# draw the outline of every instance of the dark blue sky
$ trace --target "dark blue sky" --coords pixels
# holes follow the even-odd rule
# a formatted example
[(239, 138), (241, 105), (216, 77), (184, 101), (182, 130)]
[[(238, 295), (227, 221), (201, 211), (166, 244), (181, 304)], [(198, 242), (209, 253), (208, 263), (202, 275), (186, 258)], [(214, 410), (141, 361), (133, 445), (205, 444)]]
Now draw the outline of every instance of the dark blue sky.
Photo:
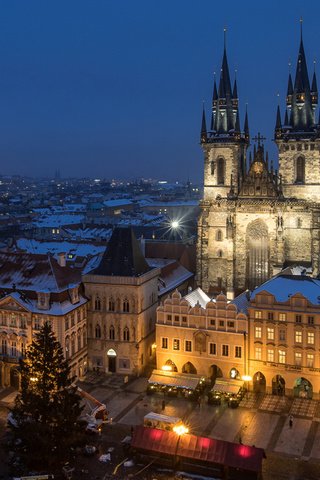
[(277, 157), (272, 141), (278, 91), (283, 112), (288, 74), (288, 59), (292, 59), (294, 71), (299, 45), (299, 17), (303, 16), (304, 42), (310, 72), (314, 57), (320, 59), (319, 1), (302, 2), (295, 0), (259, 2), (251, 1), (138, 0), (54, 0), (3, 0), (0, 5), (0, 173), (9, 174), (53, 175), (57, 167), (63, 176), (86, 176), (112, 178), (151, 177), (202, 181), (203, 161), (199, 140), (202, 100), (206, 101), (208, 112), (212, 94), (213, 72), (220, 69), (223, 45), (223, 26), (228, 26), (227, 45), (230, 72), (237, 70), (242, 126), (246, 101), (248, 104), (250, 132), (255, 135), (260, 130), (268, 139), (268, 145), (272, 158)]

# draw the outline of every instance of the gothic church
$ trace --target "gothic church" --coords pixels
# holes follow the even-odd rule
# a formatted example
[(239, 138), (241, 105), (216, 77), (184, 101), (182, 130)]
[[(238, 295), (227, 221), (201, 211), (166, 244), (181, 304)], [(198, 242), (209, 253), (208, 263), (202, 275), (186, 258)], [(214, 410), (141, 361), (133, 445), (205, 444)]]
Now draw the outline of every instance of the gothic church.
[(201, 144), (204, 154), (204, 191), (198, 227), (197, 265), (198, 285), (210, 295), (223, 291), (230, 299), (247, 288), (253, 289), (287, 266), (299, 265), (312, 271), (313, 276), (319, 275), (320, 178), (320, 124), (314, 119), (318, 100), (317, 86), (315, 72), (310, 86), (302, 35), (301, 37), (294, 83), (289, 73), (285, 115), (282, 123), (279, 105), (276, 118), (275, 139), (279, 153), (279, 171), (275, 170), (265, 151), (259, 134), (252, 158), (248, 162), (246, 154), (250, 139), (247, 112), (243, 132), (240, 127), (237, 86), (235, 81), (232, 89), (228, 66), (226, 48), (224, 50), (219, 85), (214, 81), (211, 124), (208, 130), (204, 110), (202, 115)]

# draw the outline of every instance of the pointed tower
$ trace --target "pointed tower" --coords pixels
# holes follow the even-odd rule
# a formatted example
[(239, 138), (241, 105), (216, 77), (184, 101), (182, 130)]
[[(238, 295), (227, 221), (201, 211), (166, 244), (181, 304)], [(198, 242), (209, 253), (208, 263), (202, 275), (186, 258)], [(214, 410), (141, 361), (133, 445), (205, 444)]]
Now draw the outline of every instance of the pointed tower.
[(279, 150), (279, 174), (282, 179), (283, 192), (285, 197), (292, 197), (320, 201), (320, 176), (319, 172), (320, 154), (320, 132), (319, 125), (315, 119), (315, 112), (318, 102), (318, 96), (316, 76), (314, 71), (311, 87), (309, 78), (301, 26), (301, 34), (294, 83), (292, 81), (291, 73), (289, 73), (286, 104), (289, 115), (285, 115), (284, 125), (281, 124), (280, 110), (278, 105), (275, 132), (275, 140)]
[(230, 190), (230, 180), (232, 175), (233, 181), (233, 187), (236, 194), (238, 192), (245, 170), (245, 161), (246, 149), (249, 142), (249, 136), (242, 132), (240, 122), (238, 92), (236, 78), (232, 89), (227, 56), (226, 43), (224, 43), (223, 55), (218, 88), (214, 77), (213, 95), (212, 100), (212, 109), (211, 130), (207, 131), (205, 125), (205, 113), (202, 117), (201, 142), (205, 157), (204, 188), (204, 200), (215, 200), (218, 196), (226, 198)]

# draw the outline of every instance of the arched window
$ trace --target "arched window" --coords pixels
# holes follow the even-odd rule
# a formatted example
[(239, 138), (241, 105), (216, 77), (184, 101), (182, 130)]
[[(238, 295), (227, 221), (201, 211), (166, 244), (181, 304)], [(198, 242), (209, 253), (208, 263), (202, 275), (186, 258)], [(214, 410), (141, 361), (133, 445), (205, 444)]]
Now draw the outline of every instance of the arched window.
[(216, 241), (222, 241), (223, 239), (223, 235), (221, 230), (217, 230), (216, 235)]
[(110, 340), (114, 340), (115, 338), (115, 329), (113, 325), (111, 327), (110, 325), (109, 334), (109, 338)]
[(101, 338), (101, 328), (99, 324), (97, 324), (95, 328), (95, 338)]
[(219, 157), (217, 161), (217, 184), (220, 185), (224, 185), (225, 183), (225, 162), (224, 158)]
[(123, 305), (123, 312), (129, 312), (129, 304), (128, 300), (124, 300)]
[(115, 303), (113, 299), (111, 298), (109, 301), (109, 305), (108, 310), (111, 311), (115, 311)]
[(305, 183), (305, 161), (304, 157), (300, 156), (299, 156), (296, 161), (296, 183), (302, 184)]
[(101, 301), (98, 295), (95, 299), (95, 310), (101, 310)]
[(218, 250), (217, 255), (220, 259), (221, 258), (223, 257), (223, 251), (222, 250)]
[(129, 341), (130, 339), (130, 335), (129, 330), (126, 326), (125, 329), (123, 331), (123, 340), (125, 341)]

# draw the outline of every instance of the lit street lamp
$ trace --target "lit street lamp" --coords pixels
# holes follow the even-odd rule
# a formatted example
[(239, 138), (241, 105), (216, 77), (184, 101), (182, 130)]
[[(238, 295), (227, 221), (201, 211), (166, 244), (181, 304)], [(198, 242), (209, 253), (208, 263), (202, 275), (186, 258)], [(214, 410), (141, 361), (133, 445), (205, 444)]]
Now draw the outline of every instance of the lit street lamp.
[(243, 375), (242, 378), (243, 381), (246, 382), (246, 398), (248, 399), (249, 386), (249, 382), (251, 382), (252, 378), (250, 375)]

